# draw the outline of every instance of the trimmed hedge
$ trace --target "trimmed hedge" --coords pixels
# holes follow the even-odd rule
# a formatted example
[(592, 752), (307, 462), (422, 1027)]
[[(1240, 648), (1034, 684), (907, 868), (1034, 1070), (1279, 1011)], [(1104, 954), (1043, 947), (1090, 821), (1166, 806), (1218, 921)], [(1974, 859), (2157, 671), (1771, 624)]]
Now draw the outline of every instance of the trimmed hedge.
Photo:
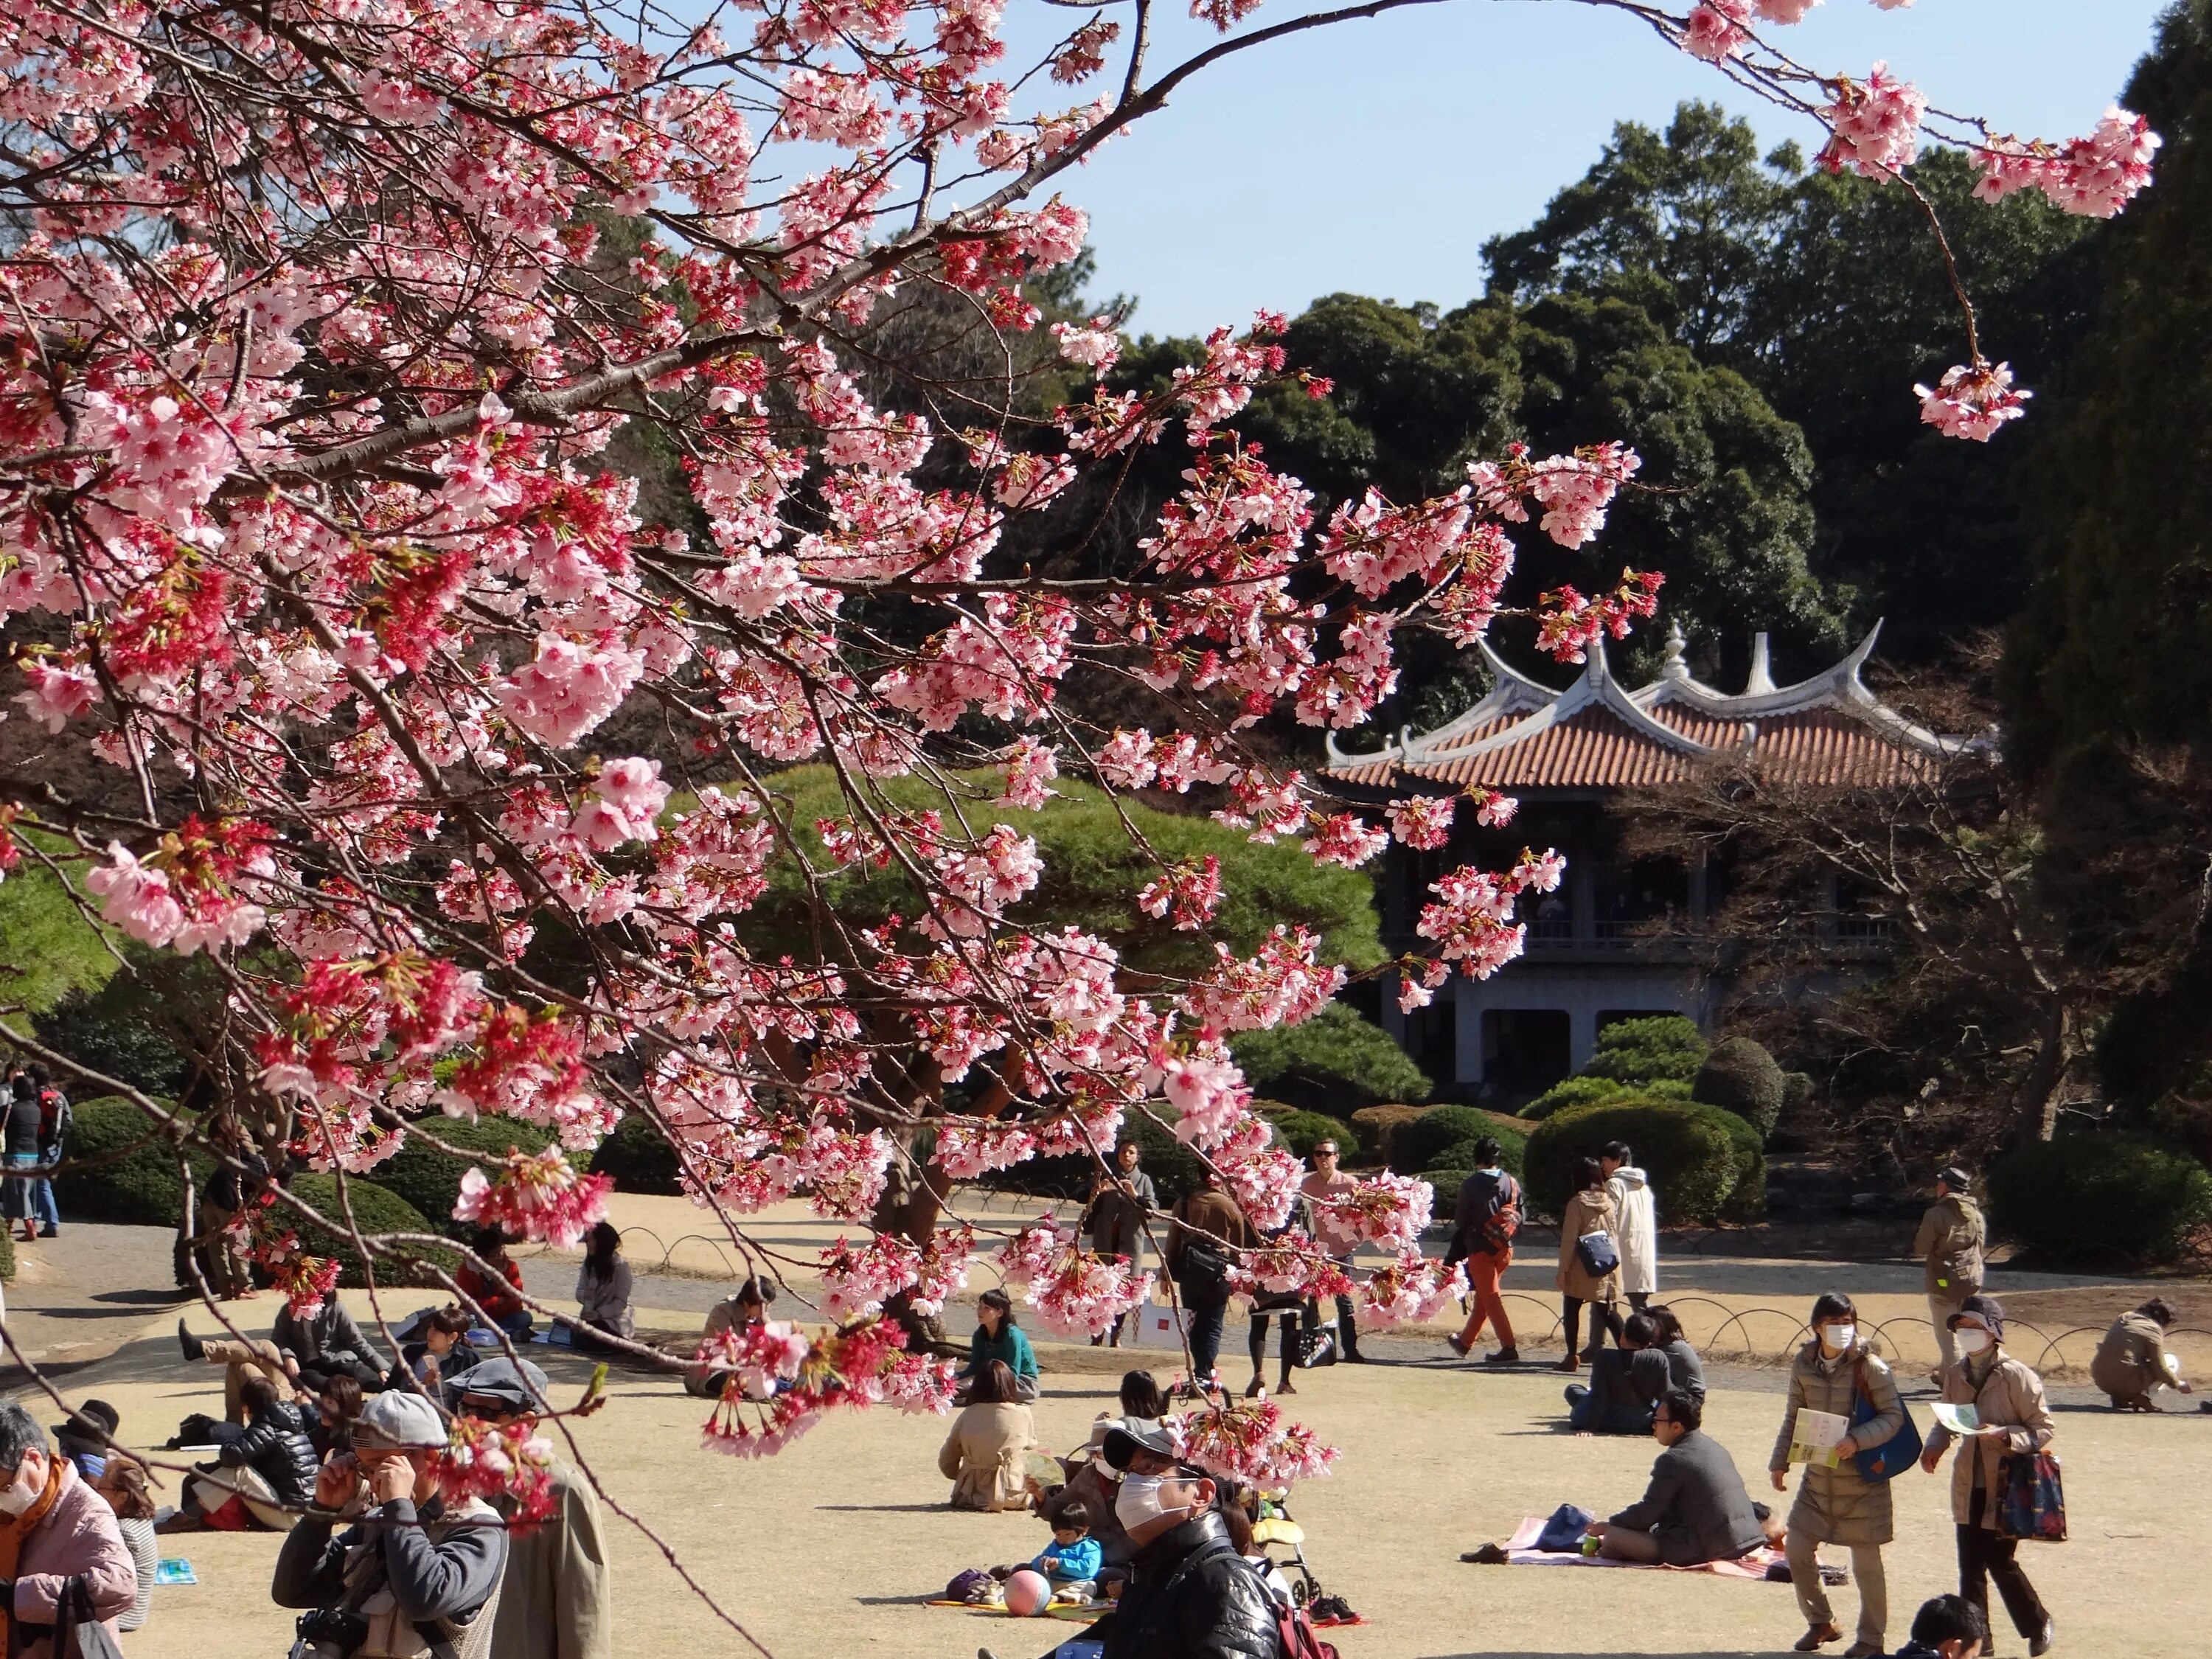
[(1664, 1079), (1688, 1082), (1708, 1054), (1710, 1046), (1693, 1022), (1680, 1015), (1664, 1015), (1613, 1022), (1599, 1033), (1595, 1055), (1583, 1074), (1638, 1086)]
[[(1527, 1137), (1494, 1124), (1483, 1131), (1499, 1143), (1501, 1166), (1519, 1178), (1523, 1175), (1526, 1159)], [(1472, 1169), (1476, 1166), (1474, 1148), (1480, 1135), (1457, 1142), (1443, 1150), (1432, 1163), (1431, 1167)]]
[(1385, 1104), (1363, 1108), (1352, 1113), (1351, 1120), (1360, 1135), (1364, 1156), (1368, 1162), (1395, 1166), (1397, 1138), (1405, 1127), (1419, 1120), (1430, 1109), (1406, 1104)]
[[(74, 1127), (55, 1181), (57, 1205), (64, 1219), (175, 1227), (182, 1217), (183, 1196), (175, 1151), (155, 1122), (125, 1097), (103, 1096), (74, 1106)], [(211, 1176), (216, 1164), (206, 1154), (195, 1149), (187, 1154), (196, 1190)]]
[(1472, 1172), (1471, 1168), (1443, 1167), (1421, 1172), (1418, 1178), (1430, 1185), (1432, 1190), (1431, 1221), (1449, 1224), (1454, 1216), (1459, 1191)]
[(1386, 1033), (1346, 1004), (1331, 1001), (1303, 1023), (1239, 1033), (1230, 1038), (1230, 1050), (1255, 1091), (1304, 1109), (1330, 1113), (1374, 1103), (1426, 1100), (1431, 1091), (1431, 1081)]
[(1260, 1106), (1261, 1114), (1269, 1121), (1281, 1143), (1300, 1158), (1310, 1158), (1314, 1144), (1326, 1139), (1336, 1140), (1340, 1152), (1340, 1164), (1348, 1166), (1358, 1161), (1360, 1145), (1358, 1134), (1349, 1125), (1334, 1117), (1314, 1111), (1271, 1109), (1269, 1105)]
[(1692, 1103), (1632, 1099), (1561, 1110), (1540, 1124), (1528, 1141), (1524, 1181), (1533, 1211), (1556, 1217), (1568, 1195), (1573, 1162), (1616, 1139), (1627, 1142), (1651, 1181), (1660, 1216), (1666, 1223), (1711, 1223), (1764, 1212), (1764, 1164), (1755, 1129), (1719, 1109)]
[(1403, 1174), (1439, 1166), (1444, 1162), (1439, 1156), (1448, 1148), (1493, 1132), (1493, 1120), (1479, 1109), (1462, 1105), (1443, 1105), (1430, 1109), (1399, 1129), (1393, 1140), (1390, 1156), (1391, 1167)]
[(1517, 1115), (1538, 1122), (1559, 1111), (1578, 1106), (1607, 1103), (1628, 1097), (1686, 1101), (1691, 1098), (1690, 1085), (1680, 1079), (1662, 1079), (1643, 1083), (1629, 1084), (1588, 1073), (1563, 1080), (1522, 1108)]
[(597, 1148), (589, 1165), (589, 1172), (611, 1174), (618, 1192), (680, 1195), (684, 1190), (679, 1176), (681, 1164), (674, 1150), (651, 1120), (641, 1115), (629, 1115)]
[(1747, 1037), (1730, 1037), (1716, 1045), (1698, 1071), (1691, 1090), (1694, 1100), (1732, 1112), (1753, 1124), (1763, 1138), (1771, 1134), (1780, 1115), (1787, 1087), (1785, 1075), (1767, 1048)]
[[(437, 1231), (412, 1204), (375, 1182), (349, 1176), (345, 1191), (356, 1224), (365, 1235)], [(341, 1285), (357, 1288), (368, 1283), (359, 1255), (349, 1237), (312, 1225), (298, 1226), (301, 1247), (307, 1254), (336, 1258), (342, 1263)], [(293, 1179), (289, 1188), (301, 1200), (343, 1226), (345, 1213), (339, 1204), (337, 1179), (329, 1173), (306, 1170)], [(404, 1271), (388, 1258), (378, 1261), (379, 1283), (428, 1282), (426, 1274)], [(434, 1261), (450, 1273), (458, 1264), (459, 1257), (450, 1252), (425, 1248), (415, 1252), (425, 1261)], [(286, 1209), (279, 1217), (289, 1224), (299, 1222), (298, 1215)]]
[(2113, 1251), (2138, 1261), (2168, 1261), (2180, 1254), (2192, 1232), (2212, 1219), (2212, 1172), (2193, 1158), (2146, 1137), (2120, 1134), (2081, 1134), (2019, 1150), (1998, 1161), (1988, 1176), (1992, 1221), (1996, 1229), (2026, 1244), (2063, 1256)]
[(451, 1220), (461, 1180), (471, 1163), (505, 1158), (512, 1149), (533, 1153), (543, 1151), (554, 1139), (538, 1126), (507, 1117), (489, 1115), (473, 1121), (441, 1116), (423, 1120), (422, 1127), (449, 1145), (467, 1147), (482, 1155), (478, 1160), (453, 1158), (410, 1133), (399, 1152), (375, 1167), (374, 1181), (398, 1196), (433, 1223), (434, 1229), (458, 1236), (471, 1227)]

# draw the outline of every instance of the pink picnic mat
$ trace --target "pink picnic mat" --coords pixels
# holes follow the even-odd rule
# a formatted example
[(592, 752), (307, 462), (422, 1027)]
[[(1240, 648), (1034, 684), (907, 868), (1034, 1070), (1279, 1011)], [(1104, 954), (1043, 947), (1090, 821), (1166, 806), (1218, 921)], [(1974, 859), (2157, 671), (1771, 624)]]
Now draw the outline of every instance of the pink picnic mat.
[(1770, 1567), (1784, 1560), (1782, 1551), (1765, 1545), (1737, 1559), (1715, 1562), (1688, 1567), (1620, 1561), (1601, 1557), (1539, 1551), (1534, 1547), (1546, 1523), (1547, 1516), (1527, 1516), (1504, 1546), (1510, 1564), (1613, 1568), (1656, 1568), (1661, 1570), (1696, 1572), (1756, 1580), (1764, 1580)]

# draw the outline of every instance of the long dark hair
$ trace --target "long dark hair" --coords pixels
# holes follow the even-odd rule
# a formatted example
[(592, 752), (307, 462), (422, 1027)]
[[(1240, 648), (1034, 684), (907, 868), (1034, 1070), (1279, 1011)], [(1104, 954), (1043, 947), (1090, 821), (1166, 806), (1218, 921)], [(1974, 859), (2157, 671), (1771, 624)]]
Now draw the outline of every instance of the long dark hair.
[(1012, 1403), (1017, 1396), (1017, 1384), (1012, 1372), (1004, 1361), (993, 1359), (985, 1363), (975, 1373), (969, 1396), (972, 1404)]
[(1000, 1314), (1000, 1331), (1018, 1325), (1011, 1299), (1004, 1290), (994, 1287), (982, 1291), (978, 1298), (979, 1305), (994, 1309)]
[(1573, 1167), (1574, 1192), (1579, 1194), (1602, 1184), (1604, 1178), (1601, 1166), (1598, 1159), (1593, 1157), (1583, 1157), (1577, 1159)]
[(1134, 1370), (1126, 1373), (1120, 1386), (1119, 1401), (1126, 1415), (1154, 1419), (1164, 1417), (1169, 1410), (1169, 1401), (1157, 1379), (1148, 1370)]
[(604, 1275), (609, 1272), (619, 1251), (621, 1236), (617, 1229), (610, 1222), (603, 1220), (595, 1224), (590, 1235), (587, 1249), (587, 1261), (598, 1273)]
[(1674, 1341), (1685, 1340), (1683, 1329), (1679, 1319), (1670, 1308), (1663, 1305), (1653, 1305), (1645, 1310), (1656, 1328), (1657, 1345), (1664, 1346)]

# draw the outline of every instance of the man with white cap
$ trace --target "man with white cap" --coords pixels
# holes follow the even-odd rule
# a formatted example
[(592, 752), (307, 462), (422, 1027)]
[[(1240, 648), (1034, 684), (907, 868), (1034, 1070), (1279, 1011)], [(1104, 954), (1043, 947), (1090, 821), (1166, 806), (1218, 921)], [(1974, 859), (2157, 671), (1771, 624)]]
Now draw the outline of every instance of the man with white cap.
[[(367, 1401), (353, 1430), (354, 1452), (332, 1457), (317, 1477), (313, 1506), (287, 1536), (275, 1568), (271, 1595), (279, 1606), (312, 1609), (298, 1621), (302, 1659), (475, 1659), (489, 1647), (482, 1625), (499, 1589), (507, 1553), (507, 1537), (498, 1515), (477, 1498), (448, 1506), (440, 1493), (441, 1456), (450, 1437), (439, 1410), (420, 1395), (393, 1390)], [(340, 1519), (356, 1523), (333, 1537)]]
[[(596, 1494), (577, 1470), (557, 1460), (550, 1468), (554, 1508), (540, 1524), (512, 1536), (490, 1641), (489, 1659), (613, 1659), (611, 1580)], [(549, 1379), (537, 1364), (499, 1356), (484, 1360), (456, 1381), (460, 1413), (489, 1424), (520, 1425), (527, 1434), (550, 1405)]]

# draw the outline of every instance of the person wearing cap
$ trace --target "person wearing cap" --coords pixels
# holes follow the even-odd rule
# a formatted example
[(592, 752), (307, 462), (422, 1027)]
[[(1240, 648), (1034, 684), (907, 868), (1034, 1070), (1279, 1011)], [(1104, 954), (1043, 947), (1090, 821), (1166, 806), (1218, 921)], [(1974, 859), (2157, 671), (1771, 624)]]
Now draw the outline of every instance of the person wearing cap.
[[(611, 1579), (597, 1494), (577, 1470), (558, 1459), (550, 1466), (552, 1510), (538, 1525), (511, 1536), (492, 1629), (489, 1659), (612, 1659), (613, 1604)], [(459, 1411), (480, 1421), (533, 1431), (550, 1403), (550, 1385), (544, 1371), (534, 1364), (499, 1356), (483, 1361), (460, 1381)]]
[(72, 1462), (86, 1481), (97, 1482), (104, 1470), (109, 1449), (119, 1425), (119, 1414), (114, 1407), (99, 1399), (86, 1399), (64, 1423), (54, 1425), (52, 1431), (59, 1454)]
[(2121, 1314), (2108, 1329), (2091, 1362), (2091, 1376), (2095, 1386), (2107, 1395), (2114, 1410), (2154, 1412), (2159, 1409), (2151, 1398), (2152, 1390), (2162, 1385), (2186, 1395), (2194, 1390), (2179, 1371), (2173, 1355), (2166, 1349), (2166, 1333), (2177, 1318), (2172, 1305), (2162, 1297), (2154, 1297), (2131, 1312)]
[(1939, 1170), (1935, 1185), (1936, 1200), (1923, 1216), (1912, 1251), (1925, 1263), (1925, 1289), (1940, 1358), (1936, 1376), (1959, 1358), (1950, 1334), (1949, 1316), (1968, 1297), (1981, 1291), (1984, 1281), (1986, 1227), (1982, 1213), (1971, 1195), (1971, 1177), (1955, 1164)]
[(2055, 1638), (2055, 1623), (2016, 1559), (2018, 1541), (1996, 1531), (2000, 1467), (2008, 1455), (2033, 1455), (2048, 1448), (2055, 1434), (2042, 1381), (2032, 1368), (2003, 1352), (2003, 1308), (1994, 1297), (1974, 1294), (1948, 1317), (1960, 1357), (1941, 1372), (1942, 1401), (1974, 1407), (1981, 1432), (1962, 1437), (1938, 1422), (1926, 1442), (1921, 1466), (1932, 1474), (1955, 1442), (1966, 1440), (1952, 1475), (1952, 1504), (1956, 1530), (1961, 1595), (1987, 1613), (1989, 1583), (1994, 1577), (2004, 1605), (2033, 1659), (2048, 1652)]
[[(440, 1455), (449, 1440), (445, 1421), (427, 1398), (397, 1389), (367, 1401), (354, 1431), (356, 1451), (325, 1463), (316, 1482), (313, 1506), (286, 1537), (275, 1566), (271, 1596), (280, 1607), (316, 1610), (301, 1621), (307, 1652), (325, 1659), (454, 1659), (473, 1621), (484, 1616), (499, 1591), (507, 1555), (507, 1534), (495, 1510), (475, 1498), (449, 1506), (440, 1490)], [(333, 1536), (337, 1522), (356, 1522)]]
[(1121, 1474), (1114, 1510), (1132, 1546), (1127, 1581), (1113, 1611), (1091, 1627), (1091, 1638), (1103, 1644), (1103, 1659), (1278, 1659), (1279, 1638), (1273, 1606), (1261, 1578), (1240, 1556), (1220, 1512), (1230, 1489), (1202, 1469), (1180, 1460), (1172, 1437), (1164, 1428), (1137, 1433), (1118, 1427), (1109, 1430), (1102, 1449), (1105, 1462)]

